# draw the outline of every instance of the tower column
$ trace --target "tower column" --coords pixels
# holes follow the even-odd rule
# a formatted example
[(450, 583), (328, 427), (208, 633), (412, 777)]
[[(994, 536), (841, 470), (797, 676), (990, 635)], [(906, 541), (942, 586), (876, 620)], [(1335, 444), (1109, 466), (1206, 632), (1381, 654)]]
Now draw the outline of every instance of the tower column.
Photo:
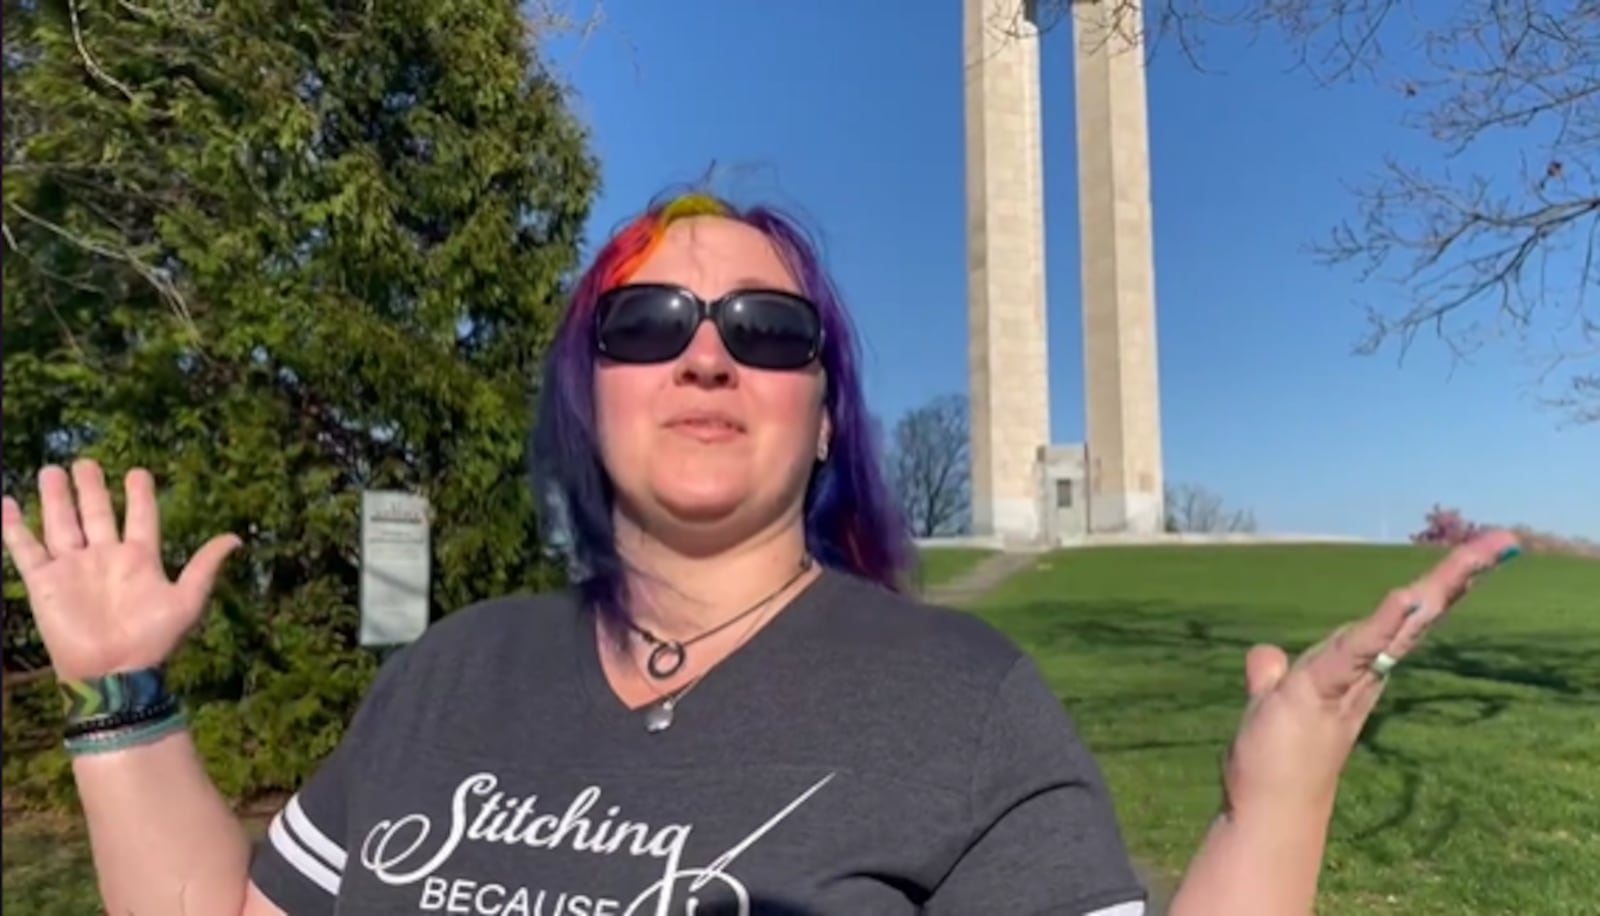
[(1008, 541), (1038, 541), (1046, 532), (1039, 456), (1050, 439), (1038, 28), (1028, 15), (1033, 5), (1015, 0), (963, 0), (967, 220), (969, 244), (969, 352), (973, 527), (976, 534), (997, 535)]
[(1073, 2), (1073, 14), (1081, 255), (1090, 532), (1158, 533), (1164, 529), (1164, 508), (1146, 78), (1141, 9), (1125, 0), (1115, 13), (1107, 2)]

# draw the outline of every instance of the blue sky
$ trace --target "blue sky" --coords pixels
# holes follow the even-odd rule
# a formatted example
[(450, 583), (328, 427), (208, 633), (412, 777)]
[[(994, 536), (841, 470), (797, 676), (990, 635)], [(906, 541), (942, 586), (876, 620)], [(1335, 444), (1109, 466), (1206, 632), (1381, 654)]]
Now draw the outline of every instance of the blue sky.
[[(1314, 262), (1306, 247), (1355, 212), (1346, 185), (1374, 171), (1389, 152), (1431, 165), (1439, 154), (1400, 124), (1397, 100), (1373, 86), (1318, 88), (1305, 76), (1287, 73), (1283, 46), (1265, 38), (1254, 45), (1215, 43), (1209, 60), (1226, 62), (1227, 74), (1200, 74), (1172, 53), (1158, 54), (1149, 76), (1164, 445), (1168, 481), (1201, 483), (1255, 513), (1265, 530), (1397, 538), (1417, 528), (1433, 502), (1458, 506), (1471, 516), (1600, 537), (1600, 426), (1572, 427), (1531, 400), (1528, 369), (1508, 347), (1453, 369), (1443, 348), (1424, 338), (1400, 366), (1394, 351), (1367, 358), (1350, 354), (1365, 325), (1357, 302), (1395, 293)], [(967, 365), (960, 0), (608, 2), (597, 34), (553, 48), (603, 163), (604, 186), (590, 234), (598, 239), (668, 184), (697, 178), (718, 162), (723, 192), (797, 208), (818, 230), (865, 341), (872, 406), (886, 421), (936, 395), (965, 390)], [(1045, 37), (1042, 68), (1053, 436), (1064, 443), (1083, 436), (1071, 36), (1063, 29)]]

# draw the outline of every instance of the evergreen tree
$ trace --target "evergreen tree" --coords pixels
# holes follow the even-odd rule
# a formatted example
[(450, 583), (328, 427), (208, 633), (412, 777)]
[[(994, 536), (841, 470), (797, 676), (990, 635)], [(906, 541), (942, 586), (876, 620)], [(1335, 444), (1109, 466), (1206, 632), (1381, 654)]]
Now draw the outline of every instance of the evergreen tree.
[[(377, 487), (420, 491), (434, 504), (433, 613), (442, 614), (488, 595), (546, 584), (560, 573), (543, 556), (523, 458), (538, 363), (575, 264), (599, 173), (583, 132), (513, 0), (4, 0), (4, 488), (27, 503), (40, 465), (87, 454), (103, 461), (113, 484), (133, 465), (151, 468), (163, 493), (163, 526), (174, 566), (212, 535), (230, 530), (245, 538), (202, 628), (172, 669), (195, 714), (198, 737), (225, 792), (246, 795), (296, 785), (332, 746), (372, 675), (372, 660), (357, 648), (359, 491)], [(7, 563), (8, 669), (30, 650), (19, 582)], [(8, 768), (8, 781), (59, 780), (65, 763), (50, 751)]]

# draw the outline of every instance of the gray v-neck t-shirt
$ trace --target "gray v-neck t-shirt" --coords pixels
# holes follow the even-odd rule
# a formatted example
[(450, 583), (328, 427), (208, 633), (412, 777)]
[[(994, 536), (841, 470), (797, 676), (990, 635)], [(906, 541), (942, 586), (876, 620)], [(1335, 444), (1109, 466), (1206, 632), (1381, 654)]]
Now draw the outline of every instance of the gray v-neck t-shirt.
[(469, 916), (818, 916), (825, 914), (1088, 914), (1103, 909), (1137, 913), (1146, 893), (1132, 870), (1101, 773), (1033, 662), (993, 628), (969, 614), (934, 608), (829, 570), (697, 685), (678, 706), (672, 728), (655, 734), (612, 693), (600, 665), (592, 619), (569, 591), (491, 601), (451, 615), (386, 665), (335, 752), (273, 822), (252, 863), (253, 882), (291, 916), (433, 913)]

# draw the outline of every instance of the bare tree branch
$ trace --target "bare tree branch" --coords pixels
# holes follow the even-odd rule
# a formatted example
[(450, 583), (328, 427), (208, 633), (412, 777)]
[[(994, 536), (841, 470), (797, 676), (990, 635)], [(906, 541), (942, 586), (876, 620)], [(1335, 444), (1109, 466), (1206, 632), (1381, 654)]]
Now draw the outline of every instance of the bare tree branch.
[(890, 461), (890, 477), (915, 535), (921, 537), (960, 534), (968, 528), (970, 519), (968, 407), (964, 397), (947, 394), (905, 414), (895, 426)]
[[(168, 272), (163, 268), (149, 264), (137, 253), (122, 246), (99, 242), (79, 235), (34, 213), (21, 205), (7, 201), (5, 207), (25, 221), (41, 228), (53, 235), (97, 256), (127, 265), (150, 285), (191, 333), (198, 347), (199, 337), (189, 305)], [(21, 249), (16, 246), (14, 234), (8, 225), (3, 225), (3, 236), (8, 246), (22, 254)]]
[(1457, 0), (1449, 4), (1386, 0), (1016, 0), (1012, 19), (1045, 29), (1095, 19), (1125, 40), (1136, 36), (1152, 55), (1167, 40), (1198, 70), (1212, 69), (1204, 54), (1206, 39), (1226, 31), (1252, 39), (1274, 32), (1293, 57), (1293, 68), (1321, 84), (1361, 80), (1395, 90), (1407, 108), (1401, 124), (1433, 142), (1439, 152), (1418, 162), (1387, 156), (1377, 171), (1351, 188), (1356, 213), (1311, 248), (1315, 258), (1328, 265), (1350, 266), (1384, 292), (1365, 306), (1370, 328), (1354, 349), (1363, 354), (1393, 346), (1402, 361), (1420, 334), (1428, 333), (1458, 361), (1491, 344), (1510, 347), (1531, 366), (1530, 380), (1545, 404), (1557, 407), (1575, 422), (1600, 422), (1600, 348), (1590, 290), (1597, 280), (1595, 256), (1600, 227), (1600, 5), (1590, 0)]
[(1356, 350), (1368, 354), (1392, 342), (1402, 359), (1420, 333), (1428, 332), (1459, 360), (1492, 343), (1508, 345), (1542, 368), (1533, 377), (1542, 399), (1580, 423), (1600, 417), (1600, 357), (1590, 288), (1596, 283), (1595, 244), (1600, 227), (1600, 183), (1594, 165), (1600, 149), (1600, 6), (1575, 0), (1471, 0), (1419, 34), (1420, 57), (1408, 65), (1417, 73), (1401, 84), (1411, 109), (1405, 123), (1440, 145), (1440, 164), (1427, 168), (1388, 158), (1380, 172), (1354, 190), (1357, 218), (1338, 227), (1312, 251), (1326, 264), (1357, 266), (1364, 278), (1384, 281), (1404, 292), (1400, 307), (1367, 305), (1369, 331)]
[(74, 42), (80, 58), (84, 63), (90, 74), (103, 83), (114, 88), (130, 102), (136, 102), (137, 100), (132, 90), (125, 84), (109, 74), (88, 51), (85, 42), (79, 12), (79, 6), (76, 0), (66, 0)]
[[(536, 40), (543, 40), (555, 35), (575, 34), (580, 43), (588, 43), (607, 23), (604, 3), (599, 0), (531, 0), (524, 4), (526, 22)], [(587, 11), (578, 11), (578, 6), (588, 6)]]
[(1253, 513), (1247, 510), (1234, 510), (1227, 508), (1221, 496), (1201, 486), (1181, 484), (1168, 488), (1165, 495), (1166, 513), (1166, 528), (1170, 532), (1219, 533), (1248, 533), (1257, 531), (1257, 523)]

